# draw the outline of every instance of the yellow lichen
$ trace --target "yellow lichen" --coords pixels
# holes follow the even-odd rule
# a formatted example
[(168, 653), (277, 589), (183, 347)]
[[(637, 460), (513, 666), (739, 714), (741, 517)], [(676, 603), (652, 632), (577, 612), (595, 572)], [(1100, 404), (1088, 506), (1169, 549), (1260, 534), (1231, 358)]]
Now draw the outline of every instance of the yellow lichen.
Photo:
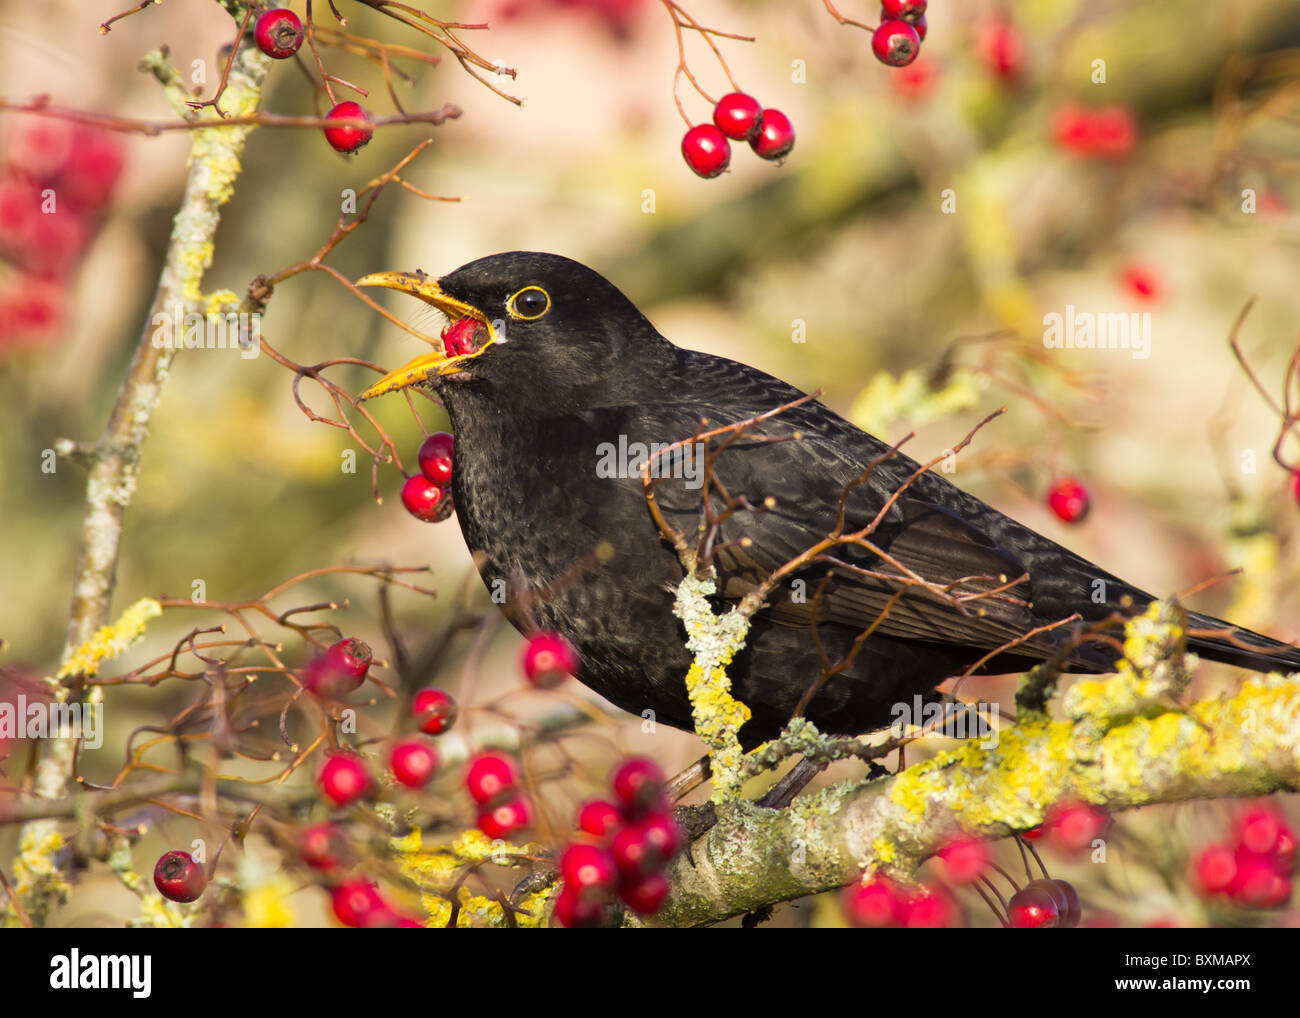
[(129, 607), (115, 622), (100, 628), (91, 639), (75, 649), (69, 656), (57, 674), (57, 679), (62, 680), (74, 675), (95, 676), (102, 661), (118, 656), (143, 635), (148, 621), (160, 615), (163, 611), (158, 602), (151, 598), (142, 598)]

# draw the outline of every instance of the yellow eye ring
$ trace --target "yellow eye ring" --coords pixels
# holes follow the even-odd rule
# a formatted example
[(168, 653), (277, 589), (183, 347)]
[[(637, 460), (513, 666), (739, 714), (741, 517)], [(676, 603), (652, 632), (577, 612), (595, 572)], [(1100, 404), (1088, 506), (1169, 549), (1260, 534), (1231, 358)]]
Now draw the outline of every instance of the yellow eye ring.
[(507, 310), (512, 317), (521, 320), (529, 321), (538, 319), (546, 314), (550, 310), (551, 300), (548, 293), (540, 287), (533, 285), (529, 285), (516, 292), (507, 302)]

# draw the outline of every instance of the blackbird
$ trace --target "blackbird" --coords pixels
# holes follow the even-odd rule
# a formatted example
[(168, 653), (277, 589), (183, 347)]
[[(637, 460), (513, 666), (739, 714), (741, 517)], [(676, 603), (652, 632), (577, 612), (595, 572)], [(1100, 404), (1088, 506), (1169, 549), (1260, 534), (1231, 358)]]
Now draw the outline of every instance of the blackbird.
[[(837, 546), (781, 577), (753, 618), (745, 647), (728, 668), (734, 694), (753, 711), (740, 736), (747, 747), (778, 735), (810, 688), (821, 682), (802, 713), (826, 733), (858, 734), (890, 725), (918, 694), (928, 703), (939, 683), (978, 664), (980, 673), (1007, 674), (1053, 658), (1066, 672), (1113, 672), (1117, 656), (1113, 642), (1078, 640), (1080, 626), (1148, 606), (1153, 597), (975, 498), (854, 425), (793, 387), (743, 363), (674, 346), (611, 282), (578, 262), (552, 254), (510, 251), (474, 261), (435, 281), (423, 273), (377, 273), (358, 282), (408, 292), (456, 321), (454, 350), (428, 353), (370, 386), (363, 399), (414, 384), (429, 389), (447, 408), (457, 440), (451, 491), (463, 534), (487, 585), (516, 627), (556, 629), (579, 650), (581, 681), (622, 709), (688, 731), (694, 726), (684, 678), (692, 659), (673, 606), (684, 565), (652, 514), (640, 470), (652, 445), (687, 444), (651, 460), (661, 520), (705, 552), (716, 572), (718, 610), (737, 602), (779, 568), (831, 534), (866, 528), (887, 507), (864, 543)], [(1264, 671), (1300, 669), (1300, 650), (1205, 615), (1188, 614), (1189, 647), (1208, 659)], [(759, 424), (700, 440), (701, 434), (784, 408)], [(1080, 621), (1033, 633), (1075, 615)]]

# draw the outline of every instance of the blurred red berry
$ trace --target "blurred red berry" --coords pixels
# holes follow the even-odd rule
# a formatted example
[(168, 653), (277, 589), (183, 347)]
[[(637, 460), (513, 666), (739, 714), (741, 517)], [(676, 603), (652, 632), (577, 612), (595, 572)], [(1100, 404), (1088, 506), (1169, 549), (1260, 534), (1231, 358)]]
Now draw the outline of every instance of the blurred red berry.
[(120, 138), (111, 131), (95, 128), (79, 128), (74, 134), (73, 145), (59, 178), (61, 184), (60, 201), (70, 200), (86, 209), (96, 210), (108, 201), (124, 167), (124, 155)]
[[(328, 143), (336, 150), (343, 153), (354, 153), (370, 141), (373, 135), (373, 128), (360, 126), (344, 125), (325, 127), (325, 136)], [(326, 115), (326, 119), (332, 120), (371, 119), (360, 103), (349, 100), (336, 104)]]
[(1200, 852), (1193, 862), (1193, 877), (1195, 885), (1202, 895), (1211, 896), (1227, 893), (1237, 878), (1237, 862), (1236, 855), (1230, 847), (1219, 845), (1211, 845)]
[(980, 30), (977, 42), (977, 50), (986, 67), (997, 77), (1008, 80), (1018, 77), (1023, 67), (1024, 49), (1021, 37), (1016, 28), (1008, 22), (995, 20), (987, 23)]
[(487, 836), (494, 839), (507, 837), (517, 831), (527, 827), (531, 822), (531, 809), (526, 798), (518, 797), (483, 810), (478, 817), (478, 827)]
[(1121, 282), (1125, 290), (1140, 300), (1149, 301), (1158, 301), (1162, 295), (1162, 287), (1158, 275), (1149, 267), (1138, 264), (1132, 264), (1125, 267), (1121, 273)]
[(432, 735), (439, 735), (452, 727), (458, 715), (458, 707), (454, 699), (444, 691), (433, 687), (428, 687), (417, 692), (412, 702), (412, 711), (422, 732)]
[(1285, 825), (1280, 815), (1270, 808), (1262, 807), (1249, 810), (1239, 816), (1234, 825), (1237, 839), (1240, 844), (1251, 852), (1262, 855), (1271, 854), (1283, 832)]
[(429, 435), (420, 446), (417, 457), (421, 472), (428, 480), (441, 487), (447, 487), (451, 481), (453, 466), (454, 438), (451, 434), (439, 432)]
[(275, 59), (284, 59), (294, 55), (303, 43), (304, 33), (302, 23), (295, 13), (285, 8), (276, 8), (264, 12), (257, 20), (254, 33), (255, 41), (263, 53)]
[(979, 879), (991, 863), (991, 857), (988, 844), (984, 839), (965, 834), (958, 834), (949, 838), (936, 853), (942, 864), (942, 872), (948, 881), (957, 885), (970, 884)]
[(609, 844), (609, 852), (620, 872), (627, 880), (636, 880), (657, 870), (660, 862), (655, 846), (638, 824), (620, 828), (614, 835)]
[(1131, 113), (1120, 107), (1111, 107), (1092, 111), (1076, 106), (1067, 106), (1058, 111), (1055, 118), (1053, 131), (1057, 144), (1063, 148), (1081, 155), (1118, 159), (1124, 158), (1132, 152), (1137, 142), (1137, 124)]
[(375, 884), (368, 881), (358, 879), (343, 882), (333, 889), (331, 898), (333, 911), (337, 919), (346, 926), (357, 928), (380, 926), (387, 913), (391, 911), (380, 895)]
[(468, 765), (465, 776), (466, 789), (477, 804), (486, 805), (516, 787), (518, 780), (517, 770), (512, 760), (503, 754), (495, 751), (486, 751), (473, 758)]
[(625, 883), (620, 887), (620, 896), (627, 906), (642, 915), (650, 916), (658, 912), (671, 890), (670, 880), (661, 871), (647, 875), (636, 881)]
[(763, 109), (755, 98), (745, 93), (735, 92), (723, 96), (716, 105), (713, 112), (713, 123), (729, 139), (751, 141), (758, 135)]
[(730, 145), (725, 135), (714, 124), (698, 124), (689, 129), (683, 138), (681, 146), (683, 156), (691, 170), (699, 176), (708, 179), (718, 176), (728, 168), (731, 155)]
[(390, 767), (395, 778), (402, 784), (411, 788), (420, 788), (427, 784), (432, 777), (438, 765), (438, 758), (435, 749), (421, 738), (412, 737), (400, 741), (393, 746), (390, 756)]
[(160, 894), (170, 900), (184, 903), (193, 902), (202, 895), (207, 883), (207, 878), (201, 865), (195, 862), (189, 853), (181, 851), (168, 851), (159, 858), (154, 871), (154, 883)]
[(1095, 839), (1099, 838), (1105, 830), (1109, 819), (1106, 813), (1090, 805), (1082, 803), (1060, 803), (1049, 810), (1046, 821), (1050, 842), (1060, 851), (1071, 854), (1078, 853), (1090, 849)]
[(920, 50), (920, 37), (915, 28), (906, 22), (898, 19), (884, 20), (874, 31), (871, 42), (873, 52), (880, 61), (890, 66), (899, 67), (905, 66), (915, 60)]
[(304, 862), (313, 869), (324, 871), (331, 871), (343, 867), (348, 855), (345, 842), (341, 833), (336, 825), (329, 823), (318, 823), (305, 828), (298, 837), (299, 854)]
[(576, 675), (579, 667), (579, 661), (577, 653), (564, 637), (557, 633), (546, 631), (533, 634), (528, 640), (524, 654), (523, 666), (525, 676), (529, 683), (538, 688), (549, 689), (558, 686), (570, 675)]
[(618, 878), (618, 869), (611, 855), (605, 849), (589, 844), (577, 843), (569, 846), (560, 858), (559, 865), (560, 874), (566, 886), (581, 892), (598, 889), (612, 889)]
[(908, 66), (901, 68), (894, 74), (890, 76), (892, 87), (903, 98), (910, 101), (921, 101), (928, 97), (933, 91), (937, 78), (936, 64), (927, 59), (918, 59)]
[(904, 928), (916, 929), (923, 928), (935, 929), (940, 928), (950, 928), (957, 925), (958, 915), (957, 908), (952, 899), (938, 889), (925, 887), (903, 900), (897, 912), (897, 922)]
[(894, 925), (901, 914), (905, 898), (897, 884), (886, 876), (874, 876), (847, 886), (843, 896), (843, 906), (847, 919), (855, 926), (873, 928)]
[(561, 925), (567, 928), (588, 928), (601, 926), (608, 905), (599, 896), (585, 895), (576, 887), (565, 884), (556, 899), (554, 910), (554, 916)]
[(630, 757), (615, 770), (611, 783), (615, 797), (621, 805), (625, 816), (631, 818), (636, 818), (663, 805), (665, 776), (661, 768), (652, 760), (642, 757)]
[(365, 766), (359, 758), (349, 753), (337, 752), (328, 756), (319, 776), (318, 784), (323, 794), (337, 806), (343, 806), (355, 801), (363, 796), (369, 788), (370, 780)]
[(1056, 479), (1048, 493), (1048, 504), (1053, 513), (1064, 522), (1072, 524), (1082, 522), (1086, 517), (1091, 507), (1091, 498), (1087, 488), (1077, 479), (1068, 476)]
[(577, 824), (580, 830), (595, 837), (603, 839), (610, 837), (623, 823), (621, 812), (617, 806), (604, 800), (592, 800), (582, 805), (578, 813)]

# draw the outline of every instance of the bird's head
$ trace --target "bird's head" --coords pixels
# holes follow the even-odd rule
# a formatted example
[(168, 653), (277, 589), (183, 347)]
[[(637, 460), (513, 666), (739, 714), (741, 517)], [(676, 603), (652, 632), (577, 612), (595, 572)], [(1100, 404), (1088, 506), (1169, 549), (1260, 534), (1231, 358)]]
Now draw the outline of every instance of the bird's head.
[(581, 405), (611, 383), (615, 368), (632, 353), (669, 345), (631, 302), (609, 281), (580, 263), (558, 255), (532, 252), (509, 252), (480, 258), (436, 280), (423, 273), (385, 272), (364, 276), (357, 285), (388, 287), (412, 295), (446, 314), (454, 323), (468, 318), (456, 348), (425, 353), (371, 385), (360, 397), (366, 399), (413, 385), (425, 385), (441, 389), (473, 382), (475, 387), (519, 399), (528, 396), (558, 405)]

